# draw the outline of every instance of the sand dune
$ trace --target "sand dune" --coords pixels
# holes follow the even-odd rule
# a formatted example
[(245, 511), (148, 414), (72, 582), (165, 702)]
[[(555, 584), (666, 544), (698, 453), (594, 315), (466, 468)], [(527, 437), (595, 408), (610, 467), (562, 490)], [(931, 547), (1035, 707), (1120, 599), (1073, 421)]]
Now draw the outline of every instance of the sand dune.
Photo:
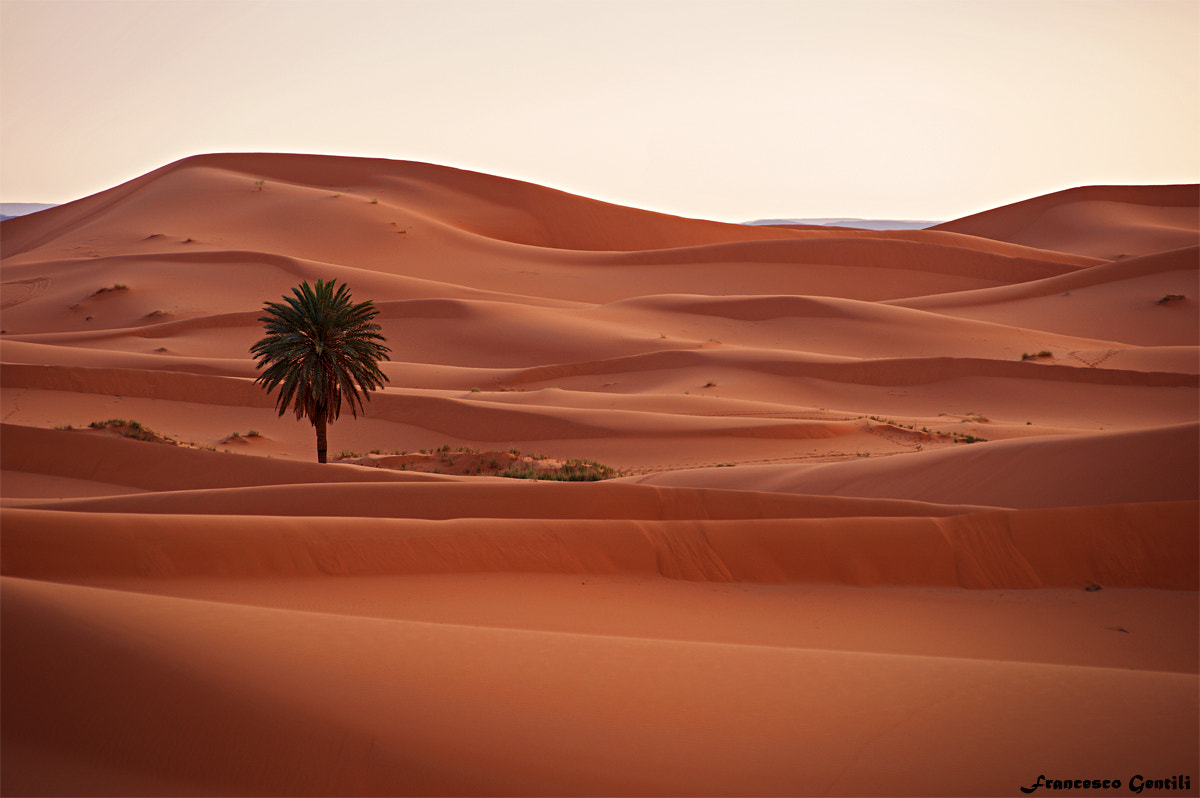
[[(989, 589), (1084, 586), (1102, 581), (1110, 587), (1197, 590), (1194, 560), (1200, 549), (1188, 524), (1196, 518), (1196, 501), (1168, 502), (1004, 512), (936, 509), (924, 516), (913, 503), (804, 499), (767, 501), (730, 492), (703, 494), (700, 518), (689, 512), (695, 491), (617, 490), (598, 508), (572, 494), (551, 498), (551, 508), (520, 512), (536, 502), (525, 496), (501, 496), (480, 486), (338, 487), (301, 486), (317, 500), (354, 507), (353, 515), (334, 516), (299, 501), (300, 489), (266, 488), (84, 499), (6, 509), (6, 575), (55, 580), (154, 577), (278, 577), (520, 572), (663, 577), (706, 582), (847, 584), (857, 586), (917, 586)], [(465, 517), (447, 519), (427, 506), (438, 499), (466, 505)], [(628, 519), (605, 517), (622, 499), (631, 505)], [(758, 511), (750, 529), (740, 516), (750, 508)], [(437, 520), (404, 518), (404, 507), (416, 505), (412, 513)], [(473, 517), (481, 506), (492, 511), (488, 518)]]
[(1106, 336), (1109, 340), (1142, 346), (1200, 345), (1200, 315), (1195, 297), (1200, 296), (1200, 247), (1186, 248), (1115, 261), (1064, 275), (1017, 285), (895, 301), (893, 304), (982, 321), (999, 320), (1042, 331), (1084, 336)]
[[(1127, 501), (1200, 501), (1200, 475), (1195, 454), (1200, 450), (1200, 426), (1192, 424), (1152, 429), (1056, 438), (1027, 438), (932, 452), (911, 463), (902, 458), (872, 458), (814, 465), (760, 465), (731, 470), (701, 469), (669, 472), (633, 478), (645, 484), (735, 489), (755, 489), (807, 494), (887, 498), (907, 498), (933, 503), (1020, 508), (1082, 506)], [(1114, 473), (1110, 463), (1121, 462), (1122, 470)]]
[[(227, 154), (188, 158), (96, 195), (0, 226), (0, 611), (3, 615), (0, 792), (7, 794), (425, 794), (998, 795), (1049, 778), (1191, 777), (1200, 789), (1197, 604), (1200, 527), (1200, 227), (1196, 186), (1083, 186), (924, 229), (889, 231), (723, 224), (621, 207), (522, 182), (427, 164), (301, 155)], [(313, 433), (252, 384), (261, 308), (301, 281), (332, 278), (375, 302), (392, 352), (386, 389), (330, 427), (331, 464), (315, 464)], [(512, 449), (554, 461), (588, 457), (622, 471), (615, 481), (564, 483), (469, 475), (454, 458)], [(133, 419), (160, 436), (147, 443), (89, 423)], [(419, 449), (454, 474), (398, 470)]]
[[(1003, 764), (1051, 756), (1071, 770), (1095, 765), (1077, 743), (1105, 713), (1087, 708), (1126, 703), (1125, 724), (1135, 733), (1128, 745), (1099, 746), (1109, 769), (1172, 769), (1182, 752), (1178, 742), (1191, 732), (1173, 711), (1194, 690), (1194, 676), (1152, 671), (888, 655), (510, 630), (297, 612), (5, 579), (5, 630), (27, 655), (16, 660), (5, 646), (5, 671), (33, 684), (47, 684), (40, 666), (56, 674), (57, 690), (31, 690), (4, 704), (6, 727), (18, 721), (30, 729), (21, 752), (54, 769), (65, 792), (78, 792), (121, 773), (132, 792), (353, 794), (569, 794), (585, 783), (609, 793), (676, 792), (723, 795), (753, 786), (757, 794), (860, 793), (889, 784), (896, 792), (918, 792), (928, 783), (927, 747), (989, 751), (976, 767), (951, 766), (938, 773), (946, 792), (972, 795), (1015, 778)], [(75, 713), (80, 705), (93, 709), (69, 730), (36, 720)], [(824, 718), (821, 751), (795, 743), (808, 736), (812, 718)], [(54, 665), (77, 656), (90, 662), (88, 677)], [(1035, 725), (1047, 731), (1048, 745), (1013, 731)], [(370, 657), (344, 656), (370, 639)], [(220, 771), (207, 766), (213, 759), (230, 763)], [(641, 676), (625, 678), (632, 665)]]
[(1093, 186), (1070, 189), (1016, 203), (937, 225), (930, 229), (946, 231), (1112, 260), (1195, 245), (1200, 229), (1200, 189), (1195, 185), (1165, 186)]

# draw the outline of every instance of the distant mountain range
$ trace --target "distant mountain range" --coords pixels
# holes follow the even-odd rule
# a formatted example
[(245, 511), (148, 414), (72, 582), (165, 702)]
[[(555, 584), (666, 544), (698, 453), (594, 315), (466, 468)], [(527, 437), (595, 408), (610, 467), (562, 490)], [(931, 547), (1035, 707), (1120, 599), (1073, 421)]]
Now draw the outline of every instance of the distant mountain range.
[(55, 207), (55, 204), (29, 203), (0, 203), (0, 220), (26, 215), (50, 208)]
[(742, 223), (749, 225), (762, 226), (807, 225), (835, 227), (844, 227), (874, 230), (903, 230), (924, 229), (940, 223), (935, 221), (893, 220), (884, 220), (849, 218), (811, 218), (807, 219), (761, 219)]

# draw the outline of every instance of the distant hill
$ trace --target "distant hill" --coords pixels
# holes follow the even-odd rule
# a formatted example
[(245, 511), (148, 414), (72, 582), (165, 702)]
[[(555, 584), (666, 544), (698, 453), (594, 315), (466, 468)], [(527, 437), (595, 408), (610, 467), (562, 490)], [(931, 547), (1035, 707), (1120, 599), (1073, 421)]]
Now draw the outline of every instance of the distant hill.
[(0, 220), (21, 216), (51, 208), (56, 206), (54, 204), (32, 203), (0, 203)]
[(939, 223), (934, 221), (890, 220), (873, 220), (853, 218), (812, 218), (808, 219), (763, 219), (745, 222), (743, 224), (761, 226), (810, 225), (816, 226), (839, 227), (874, 230), (911, 230), (924, 229)]

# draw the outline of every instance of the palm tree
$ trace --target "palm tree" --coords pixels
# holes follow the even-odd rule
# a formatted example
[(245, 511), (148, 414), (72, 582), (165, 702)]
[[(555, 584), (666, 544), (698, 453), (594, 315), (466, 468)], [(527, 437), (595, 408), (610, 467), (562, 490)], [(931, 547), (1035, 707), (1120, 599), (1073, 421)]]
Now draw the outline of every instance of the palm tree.
[(370, 301), (353, 304), (347, 285), (336, 286), (336, 280), (318, 280), (314, 289), (305, 281), (281, 302), (269, 302), (264, 305), (265, 316), (258, 318), (265, 326), (266, 336), (251, 347), (258, 369), (265, 369), (253, 382), (263, 385), (269, 393), (279, 386), (277, 409), (281, 417), (291, 404), (298, 420), (307, 416), (316, 429), (318, 463), (327, 463), (326, 425), (340, 416), (341, 400), (345, 396), (355, 417), (372, 390), (380, 388), (387, 378), (379, 368), (378, 361), (388, 359), (389, 349), (373, 320), (379, 312)]

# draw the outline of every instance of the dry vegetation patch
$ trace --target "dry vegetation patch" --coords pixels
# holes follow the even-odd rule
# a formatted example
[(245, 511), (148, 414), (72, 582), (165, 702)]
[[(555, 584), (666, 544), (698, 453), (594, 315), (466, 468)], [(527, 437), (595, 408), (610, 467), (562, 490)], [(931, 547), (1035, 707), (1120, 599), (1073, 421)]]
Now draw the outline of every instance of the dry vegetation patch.
[[(180, 445), (179, 441), (156, 432), (134, 420), (116, 419), (110, 419), (105, 421), (94, 421), (89, 424), (89, 429), (143, 441), (173, 445)], [(73, 429), (68, 426), (64, 429)]]
[(599, 481), (621, 475), (615, 469), (595, 461), (580, 459), (557, 459), (544, 456), (523, 454), (518, 450), (480, 452), (467, 447), (452, 448), (446, 445), (434, 450), (422, 450), (414, 453), (402, 452), (384, 454), (378, 450), (366, 455), (350, 452), (342, 452), (335, 462), (347, 463), (388, 469), (468, 476), (493, 476), (524, 479), (564, 481)]
[(253, 429), (244, 434), (234, 431), (220, 440), (220, 444), (229, 444), (233, 443), (244, 444), (248, 443), (252, 439), (262, 439), (264, 436), (258, 431)]

